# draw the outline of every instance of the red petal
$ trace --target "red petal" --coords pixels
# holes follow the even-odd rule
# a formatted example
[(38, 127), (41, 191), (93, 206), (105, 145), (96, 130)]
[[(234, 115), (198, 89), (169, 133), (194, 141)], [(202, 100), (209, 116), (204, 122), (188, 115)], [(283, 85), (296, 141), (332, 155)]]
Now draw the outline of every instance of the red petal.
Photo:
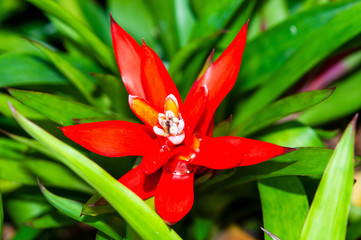
[(179, 93), (175, 85), (163, 63), (157, 54), (150, 48), (143, 43), (142, 50), (141, 66), (142, 78), (145, 91), (149, 102), (157, 108), (159, 112), (163, 111), (165, 100), (168, 95), (173, 94), (177, 99), (179, 104), (181, 105), (182, 101)]
[(141, 62), (141, 48), (135, 40), (117, 24), (111, 16), (111, 33), (113, 42), (113, 46), (115, 55), (122, 79), (127, 90), (129, 94), (141, 97), (144, 99), (147, 99), (145, 93), (141, 79), (141, 72), (140, 68)]
[(208, 94), (208, 90), (206, 85), (204, 86), (203, 86), (196, 92), (194, 94), (187, 98), (184, 104), (184, 117), (187, 127), (187, 132), (191, 133), (192, 134), (200, 118), (204, 112), (204, 110), (206, 107)]
[(152, 138), (146, 126), (139, 124), (123, 121), (105, 121), (101, 122), (87, 123), (60, 128), (66, 136), (75, 142), (87, 149), (98, 154), (110, 157), (133, 156), (143, 156), (152, 146)]
[(144, 173), (142, 168), (139, 165), (131, 170), (119, 179), (118, 181), (127, 187), (144, 200), (155, 195), (155, 191), (157, 187), (160, 176), (161, 176), (162, 170), (156, 171), (155, 173), (151, 174), (148, 175)]
[(144, 156), (140, 165), (143, 169), (143, 170), (146, 174), (150, 174), (153, 173), (161, 167), (171, 158), (174, 153), (173, 151), (169, 151), (161, 146), (158, 142), (160, 140), (156, 139), (155, 138), (153, 146), (154, 145), (156, 147), (154, 147)]
[(243, 51), (246, 43), (247, 29), (247, 22), (242, 28), (236, 37), (232, 42), (222, 54), (208, 69), (199, 80), (196, 81), (190, 91), (187, 98), (190, 97), (198, 91), (198, 89), (204, 85), (207, 85), (209, 91), (208, 104), (204, 114), (198, 127), (200, 128), (201, 133), (205, 135), (207, 132), (209, 124), (213, 116), (215, 111), (221, 102), (231, 89), (234, 85), (237, 78), (241, 63)]
[(238, 137), (218, 137), (214, 138), (206, 137), (200, 142), (199, 152), (195, 158), (190, 162), (193, 164), (199, 165), (214, 169), (226, 169), (241, 166), (253, 165), (264, 161), (287, 152), (287, 148), (286, 148), (273, 144), (256, 140)]
[(158, 213), (164, 220), (170, 224), (173, 224), (179, 221), (189, 212), (192, 207), (194, 199), (193, 185), (194, 175), (194, 170), (190, 173), (177, 175), (165, 169), (164, 169), (161, 177), (159, 181), (157, 189), (155, 195), (155, 207)]

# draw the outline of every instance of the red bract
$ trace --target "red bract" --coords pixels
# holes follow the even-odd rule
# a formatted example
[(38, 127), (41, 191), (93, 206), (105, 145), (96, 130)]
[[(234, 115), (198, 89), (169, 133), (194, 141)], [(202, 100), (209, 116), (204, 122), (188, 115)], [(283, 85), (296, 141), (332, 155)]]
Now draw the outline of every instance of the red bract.
[(145, 125), (121, 121), (108, 121), (82, 124), (61, 128), (67, 137), (93, 152), (109, 157), (134, 156), (144, 156), (141, 163), (118, 180), (143, 199), (155, 196), (155, 207), (159, 215), (169, 223), (175, 223), (184, 217), (190, 210), (193, 204), (193, 183), (195, 175), (206, 168), (215, 169), (225, 169), (256, 164), (286, 152), (288, 149), (269, 143), (238, 137), (211, 137), (213, 116), (218, 106), (234, 85), (241, 64), (242, 54), (246, 43), (247, 25), (246, 23), (233, 41), (223, 53), (205, 72), (193, 85), (184, 103), (175, 85), (158, 55), (144, 43), (142, 47), (112, 19), (111, 30), (115, 54), (122, 78), (129, 95), (129, 104), (131, 109)]

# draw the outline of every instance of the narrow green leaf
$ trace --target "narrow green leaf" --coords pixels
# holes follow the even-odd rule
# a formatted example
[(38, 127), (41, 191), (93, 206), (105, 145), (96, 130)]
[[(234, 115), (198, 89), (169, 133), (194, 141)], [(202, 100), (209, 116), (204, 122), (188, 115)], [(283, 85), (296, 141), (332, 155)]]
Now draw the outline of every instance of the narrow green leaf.
[(56, 159), (56, 157), (51, 151), (35, 140), (24, 137), (10, 133), (0, 130), (0, 132), (4, 133), (5, 134), (9, 137), (21, 144), (24, 144), (33, 149), (53, 159)]
[[(195, 39), (191, 41), (185, 46), (178, 51), (172, 59), (170, 63), (169, 70), (169, 74), (173, 75), (179, 72), (184, 65), (187, 64), (191, 57), (198, 52), (206, 50), (213, 44), (215, 39), (221, 34), (223, 33), (222, 31), (218, 31), (208, 36)], [(194, 79), (193, 79), (187, 81), (194, 81)]]
[(298, 116), (298, 120), (305, 124), (312, 125), (318, 125), (335, 120), (353, 113), (361, 108), (361, 96), (359, 93), (361, 90), (361, 71), (357, 71), (357, 72), (353, 74), (344, 81), (338, 83), (335, 92), (327, 100), (323, 102), (318, 105), (311, 108), (302, 113)]
[(2, 236), (3, 223), (4, 217), (3, 206), (2, 199), (2, 195), (0, 191), (0, 236)]
[[(300, 180), (295, 176), (289, 176), (285, 177), (278, 177), (265, 179), (258, 181), (258, 187), (261, 199), (264, 225), (264, 228), (276, 235), (281, 239), (298, 240), (300, 236), (305, 219), (306, 219), (309, 207), (306, 193)], [(269, 237), (265, 234), (265, 239), (272, 239)]]
[(24, 157), (24, 153), (28, 150), (28, 147), (25, 145), (12, 140), (8, 138), (6, 138), (0, 137), (0, 149), (1, 149), (0, 153), (0, 157), (5, 157), (16, 158), (16, 157), (20, 158)]
[(176, 22), (175, 15), (175, 5), (174, 0), (165, 1), (161, 0), (146, 0), (145, 2), (153, 16), (158, 27), (160, 40), (162, 44), (164, 51), (164, 55), (168, 58), (166, 59), (171, 59), (179, 48), (179, 44), (177, 36)]
[(32, 136), (40, 142), (58, 154), (58, 159), (70, 168), (105, 198), (126, 221), (145, 239), (180, 239), (178, 235), (166, 225), (160, 217), (152, 210), (136, 195), (130, 190), (121, 184), (100, 167), (91, 160), (72, 148), (51, 135), (39, 127), (22, 116), (22, 115), (13, 108), (13, 113), (20, 125)]
[(75, 15), (81, 19), (83, 23), (88, 25), (99, 38), (108, 45), (111, 46), (110, 24), (109, 17), (105, 13), (101, 7), (94, 1), (82, 0), (62, 0), (58, 2), (62, 5), (62, 6), (70, 11)]
[(343, 135), (328, 163), (314, 198), (308, 215), (304, 225), (300, 239), (333, 239), (337, 240), (345, 239), (348, 214), (350, 205), (353, 182), (353, 177), (354, 169), (353, 165), (354, 155), (354, 147), (356, 116), (345, 130)]
[(1, 113), (7, 117), (10, 118), (12, 118), (12, 114), (8, 106), (8, 102), (10, 102), (18, 109), (22, 111), (27, 118), (34, 120), (42, 120), (46, 118), (40, 114), (32, 109), (22, 104), (18, 101), (9, 95), (7, 94), (0, 93), (0, 113)]
[(267, 126), (272, 124), (285, 117), (294, 113), (302, 111), (323, 101), (329, 97), (333, 93), (334, 89), (325, 89), (327, 90), (322, 90), (305, 92), (293, 95), (282, 99), (275, 102), (271, 104), (267, 107), (249, 117), (247, 120), (238, 123), (236, 119), (231, 123), (237, 126), (234, 132), (236, 135), (245, 136), (249, 135)]
[(97, 193), (94, 193), (89, 200), (83, 205), (81, 214), (83, 215), (96, 216), (104, 214), (113, 213), (114, 211), (113, 207), (107, 202), (104, 199), (103, 200), (101, 195)]
[(23, 225), (28, 226), (34, 228), (42, 229), (51, 228), (57, 228), (65, 226), (76, 223), (74, 220), (64, 215), (54, 212), (50, 212), (36, 218), (28, 220), (27, 222), (23, 223)]
[(96, 235), (96, 240), (112, 240), (112, 238), (100, 231), (98, 231)]
[(189, 40), (192, 29), (195, 23), (195, 18), (193, 15), (189, 0), (174, 0), (176, 24), (179, 42), (181, 47), (185, 46)]
[(130, 1), (126, 0), (107, 0), (107, 6), (116, 22), (136, 40), (141, 45), (143, 38), (148, 45), (154, 49), (156, 47), (156, 36), (157, 28), (154, 17), (152, 13), (148, 8), (146, 0), (134, 0)]
[(74, 190), (88, 193), (92, 193), (93, 191), (89, 186), (82, 181), (72, 172), (68, 169), (61, 165), (61, 164), (45, 160), (24, 158), (20, 159), (4, 158), (0, 156), (0, 178), (3, 179), (10, 180), (21, 183), (35, 186), (37, 185), (36, 178), (40, 178), (47, 186), (51, 186)]
[(92, 94), (95, 88), (95, 84), (89, 77), (84, 74), (78, 69), (76, 68), (59, 54), (51, 50), (39, 43), (34, 41), (31, 41), (40, 51), (44, 53), (59, 71), (66, 76), (71, 83), (80, 91), (88, 102), (96, 106), (95, 101), (92, 96)]
[(318, 135), (315, 130), (308, 126), (305, 126), (297, 122), (287, 122), (273, 127), (262, 133), (262, 135), (258, 136), (257, 139), (268, 142), (283, 146), (296, 148), (299, 147), (325, 147), (322, 141)]
[(195, 10), (197, 15), (199, 19), (195, 25), (192, 32), (192, 38), (204, 37), (224, 28), (230, 21), (234, 15), (240, 7), (244, 1), (242, 0), (220, 0), (222, 1), (217, 0), (201, 1), (192, 0), (193, 9)]
[(34, 56), (27, 55), (21, 54), (16, 54), (9, 52), (0, 56), (0, 77), (1, 75), (0, 87), (8, 87), (24, 85), (45, 84), (66, 84), (68, 81), (56, 70), (42, 59), (38, 57)]
[[(360, 1), (351, 0), (334, 2), (329, 4), (302, 12), (293, 16), (276, 26), (261, 34), (247, 43), (244, 54), (243, 59), (247, 59), (247, 61), (243, 61), (239, 76), (242, 81), (237, 81), (235, 89), (243, 90), (250, 90), (268, 81), (268, 79), (274, 80), (274, 75), (291, 57), (300, 46), (308, 39), (316, 40), (313, 38), (308, 38), (315, 32), (330, 21), (334, 17), (340, 13), (355, 6)], [(257, 19), (253, 16), (250, 22), (250, 27), (248, 36), (251, 36), (252, 27)], [(332, 27), (328, 29), (334, 29)]]
[(273, 74), (269, 77), (269, 81), (260, 88), (252, 97), (248, 98), (242, 106), (242, 115), (239, 115), (240, 120), (244, 119), (266, 106), (277, 98), (309, 70), (343, 44), (357, 35), (361, 32), (361, 17), (360, 13), (361, 9), (361, 4), (358, 0), (359, 3), (348, 9), (340, 13), (326, 24), (309, 36), (286, 63)]
[(115, 239), (122, 239), (122, 232), (120, 228), (122, 223), (121, 219), (117, 217), (108, 215), (104, 215), (95, 217), (85, 216), (81, 216), (81, 211), (83, 204), (79, 202), (64, 198), (56, 195), (50, 192), (44, 187), (39, 183), (40, 188), (44, 196), (49, 202), (53, 206), (60, 211), (70, 217), (76, 220), (87, 224), (94, 227), (110, 236)]
[(82, 37), (82, 41), (87, 48), (96, 55), (97, 59), (100, 63), (106, 67), (110, 68), (114, 72), (118, 72), (117, 68), (112, 50), (105, 44), (85, 25), (75, 16), (69, 12), (66, 8), (61, 7), (59, 4), (54, 1), (40, 0), (27, 0), (46, 13), (58, 19), (68, 26), (70, 27)]
[(89, 118), (96, 117), (105, 117), (106, 114), (94, 108), (84, 104), (80, 103), (61, 97), (45, 93), (39, 92), (30, 91), (13, 89), (9, 89), (10, 94), (18, 100), (55, 122), (62, 125), (70, 125), (74, 124), (73, 119)]
[(263, 5), (263, 9), (264, 22), (266, 29), (268, 29), (279, 23), (283, 21), (289, 17), (289, 13), (288, 9), (287, 2), (286, 0), (269, 0), (271, 1), (266, 1)]
[(301, 149), (277, 157), (262, 163), (255, 165), (237, 168), (237, 170), (234, 174), (223, 181), (213, 183), (212, 179), (208, 181), (201, 186), (200, 187), (225, 190), (237, 187), (243, 183), (266, 178), (273, 177), (295, 175), (304, 175), (309, 176), (322, 174), (332, 153), (332, 150), (319, 148), (299, 148)]

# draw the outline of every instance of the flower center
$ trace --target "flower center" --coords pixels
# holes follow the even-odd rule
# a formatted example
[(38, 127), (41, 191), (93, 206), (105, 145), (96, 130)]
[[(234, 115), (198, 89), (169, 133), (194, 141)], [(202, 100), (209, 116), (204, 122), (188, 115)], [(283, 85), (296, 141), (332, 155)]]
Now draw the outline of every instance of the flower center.
[(173, 94), (169, 94), (165, 100), (164, 113), (158, 113), (158, 120), (159, 126), (154, 126), (153, 129), (154, 133), (159, 136), (166, 137), (169, 141), (175, 145), (178, 145), (182, 143), (185, 137), (184, 130), (185, 124), (183, 119), (179, 111), (179, 107), (178, 102), (176, 98)]
[(181, 144), (183, 142), (185, 135), (183, 130), (185, 125), (180, 113), (178, 113), (178, 117), (176, 117), (174, 113), (170, 110), (166, 110), (165, 114), (161, 113), (158, 114), (158, 119), (159, 125), (162, 127), (154, 126), (153, 129), (154, 133), (160, 136), (167, 137), (169, 141), (173, 143), (175, 145)]

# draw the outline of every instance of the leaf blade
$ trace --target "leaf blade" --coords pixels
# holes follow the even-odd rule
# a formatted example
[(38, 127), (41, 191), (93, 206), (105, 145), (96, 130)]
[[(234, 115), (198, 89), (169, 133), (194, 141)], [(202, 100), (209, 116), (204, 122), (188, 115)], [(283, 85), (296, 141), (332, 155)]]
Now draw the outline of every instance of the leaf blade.
[(352, 122), (349, 124), (330, 159), (322, 178), (316, 193), (302, 231), (300, 239), (345, 239), (348, 213), (351, 197), (353, 182), (353, 168), (355, 129), (356, 118), (354, 118)]

